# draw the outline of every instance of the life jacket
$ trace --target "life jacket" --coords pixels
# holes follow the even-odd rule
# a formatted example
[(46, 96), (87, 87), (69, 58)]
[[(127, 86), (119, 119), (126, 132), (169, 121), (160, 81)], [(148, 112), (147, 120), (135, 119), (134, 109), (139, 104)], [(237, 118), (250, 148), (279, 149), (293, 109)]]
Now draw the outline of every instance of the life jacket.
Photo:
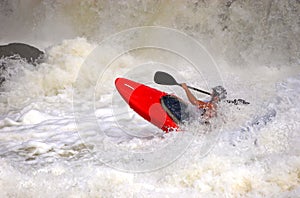
[(198, 100), (198, 105), (197, 107), (202, 110), (203, 110), (202, 116), (206, 119), (208, 119), (216, 116), (216, 105), (210, 102), (204, 102), (200, 100)]

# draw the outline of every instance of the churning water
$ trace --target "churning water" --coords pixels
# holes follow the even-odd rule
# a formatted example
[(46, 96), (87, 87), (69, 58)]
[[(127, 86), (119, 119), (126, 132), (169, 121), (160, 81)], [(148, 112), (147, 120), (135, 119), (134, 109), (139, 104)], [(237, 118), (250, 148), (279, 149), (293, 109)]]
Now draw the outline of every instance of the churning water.
[[(1, 59), (1, 64), (7, 65), (6, 80), (2, 85), (0, 99), (0, 197), (286, 197), (298, 197), (300, 193), (300, 108), (298, 104), (300, 95), (300, 4), (298, 0), (278, 1), (242, 1), (238, 0), (214, 1), (103, 1), (77, 0), (71, 1), (5, 0), (0, 2), (1, 22), (0, 40), (2, 44), (13, 42), (26, 42), (46, 51), (45, 61), (35, 66), (21, 60)], [(153, 73), (161, 69), (172, 73), (177, 79), (193, 86), (209, 90), (215, 84), (222, 84), (227, 90), (229, 98), (242, 98), (249, 101), (250, 105), (221, 104), (219, 117), (213, 121), (210, 127), (193, 123), (184, 127), (186, 132), (164, 134), (130, 110), (115, 90), (114, 81), (117, 77), (124, 76), (187, 99), (180, 88), (153, 84)], [(203, 45), (207, 51), (199, 57), (208, 56), (214, 60), (205, 67), (206, 62), (199, 58), (199, 64), (193, 65), (181, 56), (167, 49), (146, 47), (125, 50), (129, 40), (137, 46), (145, 46), (149, 40), (174, 46), (172, 42), (181, 44), (178, 38), (153, 32), (141, 35), (130, 34), (115, 41), (112, 35), (126, 29), (141, 26), (160, 26), (183, 32)], [(190, 50), (185, 57), (195, 56), (192, 45)], [(125, 49), (121, 55), (111, 58), (119, 49)], [(99, 47), (107, 39), (111, 41), (98, 51)], [(206, 76), (207, 70), (214, 71), (215, 76)], [(198, 98), (207, 99), (203, 95), (196, 93)]]

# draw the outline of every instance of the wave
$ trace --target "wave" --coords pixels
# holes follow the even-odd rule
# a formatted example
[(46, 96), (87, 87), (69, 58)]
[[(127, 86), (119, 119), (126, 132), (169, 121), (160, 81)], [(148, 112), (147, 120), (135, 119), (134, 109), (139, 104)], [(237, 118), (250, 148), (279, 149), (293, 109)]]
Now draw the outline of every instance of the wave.
[[(246, 196), (295, 196), (299, 194), (299, 128), (300, 112), (298, 103), (300, 90), (299, 45), (299, 0), (281, 1), (245, 1), (239, 0), (213, 1), (101, 1), (79, 0), (69, 1), (5, 0), (0, 2), (0, 16), (1, 24), (0, 45), (17, 41), (31, 44), (43, 50), (45, 54), (43, 62), (34, 65), (23, 60), (1, 59), (1, 63), (7, 64), (7, 72), (2, 74), (7, 80), (2, 84), (0, 96), (0, 155), (2, 164), (0, 177), (0, 186), (4, 196), (35, 196), (44, 195), (49, 198), (56, 195), (75, 196), (125, 196), (144, 196), (148, 197), (179, 194), (183, 197), (196, 196)], [(164, 134), (140, 118), (126, 106), (117, 94), (113, 83), (116, 77), (127, 75), (144, 83), (184, 98), (184, 94), (180, 88), (152, 85), (153, 72), (162, 66), (152, 62), (154, 56), (159, 60), (170, 59), (170, 70), (185, 77), (193, 87), (201, 87), (208, 86), (189, 68), (187, 63), (172, 55), (153, 50), (141, 50), (123, 54), (107, 66), (109, 57), (119, 45), (111, 45), (89, 62), (88, 67), (82, 67), (92, 51), (96, 48), (102, 40), (113, 34), (128, 28), (147, 25), (162, 26), (176, 29), (188, 34), (204, 45), (213, 56), (218, 64), (224, 85), (230, 98), (242, 98), (250, 102), (250, 105), (238, 106), (228, 104), (220, 109), (225, 116), (216, 120), (223, 123), (221, 134), (217, 122), (212, 134), (202, 132), (208, 129), (203, 126), (187, 126), (196, 135), (186, 152), (172, 164), (155, 172), (137, 174), (121, 173), (105, 166), (100, 159), (103, 149), (113, 149), (131, 152), (151, 152), (162, 148), (174, 140), (176, 133)], [(258, 121), (263, 120), (269, 109), (276, 110), (276, 115), (271, 110), (269, 122), (262, 126), (253, 127)], [(74, 92), (76, 91), (80, 111), (74, 113)], [(75, 113), (82, 114), (82, 120), (74, 120)], [(99, 136), (99, 130), (107, 132), (107, 137)], [(104, 147), (97, 148), (93, 143), (103, 143)], [(137, 133), (144, 138), (137, 138), (131, 134)], [(98, 74), (99, 68), (104, 71), (99, 78)], [(162, 151), (160, 157), (169, 157)], [(47, 191), (45, 192), (45, 177), (47, 181)], [(126, 127), (131, 133), (124, 133)], [(118, 152), (113, 160), (117, 162)], [(209, 155), (202, 157), (209, 150)], [(93, 128), (95, 120), (97, 129)], [(124, 167), (132, 165), (128, 162)], [(82, 74), (78, 80), (78, 73)], [(203, 94), (196, 97), (203, 98)]]
[(213, 53), (230, 64), (242, 67), (252, 66), (257, 67), (264, 65), (275, 67), (283, 67), (289, 65), (299, 65), (299, 15), (300, 3), (296, 0), (273, 2), (275, 1), (242, 1), (238, 0), (218, 1), (159, 1), (138, 1), (122, 2), (78, 0), (72, 1), (38, 1), (32, 0), (24, 2), (17, 0), (7, 1), (1, 1), (1, 12), (0, 17), (2, 25), (2, 30), (0, 34), (1, 42), (5, 42), (13, 40), (26, 41), (40, 47), (44, 47), (54, 43), (61, 42), (62, 38), (67, 39), (78, 37), (85, 37), (90, 40), (98, 42), (115, 33), (132, 27), (153, 25), (174, 28), (187, 33), (203, 43)]

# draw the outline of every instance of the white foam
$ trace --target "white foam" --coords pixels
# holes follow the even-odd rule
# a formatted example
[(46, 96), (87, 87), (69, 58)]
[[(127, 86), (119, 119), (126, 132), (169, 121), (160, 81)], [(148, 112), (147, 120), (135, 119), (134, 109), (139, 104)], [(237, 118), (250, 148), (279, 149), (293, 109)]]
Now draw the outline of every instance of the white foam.
[[(0, 15), (3, 23), (1, 42), (14, 40), (27, 41), (46, 48), (47, 59), (36, 68), (21, 61), (11, 61), (11, 71), (12, 77), (6, 81), (1, 91), (0, 150), (0, 188), (2, 197), (200, 197), (298, 197), (300, 192), (299, 175), (300, 160), (299, 155), (299, 146), (300, 112), (298, 103), (300, 96), (300, 76), (290, 77), (299, 74), (299, 64), (294, 67), (289, 66), (298, 59), (297, 14), (294, 3), (282, 1), (275, 4), (268, 2), (260, 3), (234, 1), (226, 7), (222, 1), (173, 2), (172, 6), (166, 2), (125, 2), (100, 4), (89, 1), (76, 1), (59, 3), (31, 1), (28, 5), (16, 0), (11, 2)], [(107, 148), (112, 147), (133, 152), (149, 152), (158, 151), (174, 140), (174, 134), (165, 135), (132, 112), (125, 114), (113, 111), (114, 107), (126, 104), (111, 99), (115, 94), (114, 79), (125, 74), (147, 83), (152, 80), (153, 73), (149, 63), (145, 69), (141, 64), (150, 61), (152, 56), (159, 57), (160, 52), (147, 51), (125, 54), (108, 67), (100, 79), (97, 72), (107, 62), (105, 54), (92, 60), (93, 65), (82, 71), (83, 78), (77, 88), (82, 109), (83, 114), (92, 115), (81, 120), (84, 124), (80, 126), (76, 125), (72, 104), (73, 87), (83, 63), (96, 46), (95, 41), (133, 25), (153, 24), (176, 28), (182, 30), (200, 40), (216, 54), (222, 76), (230, 98), (244, 98), (252, 104), (245, 106), (225, 106), (220, 109), (224, 116), (217, 123), (210, 136), (205, 136), (207, 132), (205, 127), (197, 125), (188, 126), (195, 137), (185, 153), (168, 166), (155, 171), (137, 174), (121, 172), (105, 165), (97, 156), (102, 152), (95, 147), (98, 140), (108, 144)], [(240, 138), (240, 128), (245, 126), (249, 120), (264, 114), (268, 107), (275, 108), (277, 114), (274, 120), (259, 130), (251, 129), (248, 138)], [(176, 68), (193, 86), (202, 87), (206, 84), (199, 82), (199, 78), (174, 58), (171, 62), (181, 66)], [(181, 89), (152, 85), (184, 96)], [(98, 119), (97, 130), (88, 128), (94, 117)], [(234, 147), (228, 139), (228, 133), (240, 141)], [(98, 136), (100, 129), (110, 133), (103, 138)], [(132, 133), (142, 135), (140, 138), (124, 132), (124, 127)], [(105, 53), (112, 53), (115, 46), (111, 46)], [(99, 78), (96, 88), (90, 83)], [(222, 123), (223, 127), (220, 134), (218, 126)], [(115, 123), (115, 116), (119, 116), (119, 123)], [(93, 93), (90, 98), (83, 93)], [(94, 112), (87, 112), (92, 105)], [(168, 157), (161, 151), (161, 158)], [(290, 9), (288, 13), (284, 11), (286, 7)], [(139, 72), (130, 73), (132, 69)], [(214, 139), (216, 134), (220, 138)], [(159, 163), (159, 159), (152, 164)]]

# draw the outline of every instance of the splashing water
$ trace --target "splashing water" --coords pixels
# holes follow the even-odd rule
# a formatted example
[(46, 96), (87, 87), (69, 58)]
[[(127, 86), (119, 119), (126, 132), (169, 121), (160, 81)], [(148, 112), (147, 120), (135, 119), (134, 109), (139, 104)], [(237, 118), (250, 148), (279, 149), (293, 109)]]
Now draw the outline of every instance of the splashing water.
[[(17, 41), (28, 42), (44, 49), (46, 54), (45, 62), (34, 66), (18, 59), (14, 60), (2, 58), (0, 63), (8, 66), (7, 73), (3, 73), (7, 79), (1, 87), (0, 122), (0, 181), (1, 197), (90, 197), (94, 196), (109, 197), (192, 197), (224, 197), (297, 197), (300, 192), (300, 164), (299, 149), (300, 109), (298, 103), (300, 97), (299, 42), (299, 1), (262, 2), (238, 1), (139, 1), (123, 2), (101, 1), (30, 1), (26, 3), (17, 1), (2, 1), (0, 18), (3, 29), (0, 33), (2, 43)], [(95, 91), (91, 82), (98, 78), (93, 66), (84, 71), (81, 66), (99, 42), (112, 34), (130, 27), (144, 25), (155, 25), (175, 28), (189, 34), (205, 45), (212, 54), (218, 64), (224, 85), (230, 98), (245, 98), (251, 105), (239, 106), (222, 103), (220, 109), (221, 116), (217, 118), (211, 128), (193, 123), (187, 126), (187, 131), (194, 135), (193, 140), (181, 156), (171, 164), (154, 172), (136, 173), (122, 172), (107, 166), (96, 158), (100, 152), (93, 145), (83, 141), (79, 135), (72, 108), (74, 84), (80, 71), (84, 77), (78, 87), (78, 92)], [(132, 78), (139, 78), (149, 82), (151, 57), (165, 58), (160, 51), (142, 51), (124, 53), (103, 72), (102, 81), (101, 89), (96, 90), (95, 116), (101, 121), (101, 129), (109, 131), (109, 135), (102, 140), (117, 145), (117, 149), (138, 152), (149, 152), (158, 150), (176, 139), (176, 133), (164, 134), (132, 112), (123, 121), (130, 124), (130, 129), (143, 134), (143, 138), (133, 137), (120, 131), (112, 114), (112, 97), (115, 93), (113, 82), (115, 78), (131, 71), (146, 62), (150, 63), (143, 68), (142, 74), (132, 74)], [(185, 68), (186, 62), (178, 62), (176, 56), (170, 61), (183, 66), (176, 68), (179, 74), (189, 80), (189, 84), (196, 87), (204, 87), (203, 82), (199, 82), (199, 77)], [(152, 85), (161, 90), (172, 92), (186, 100), (185, 96), (181, 89)], [(93, 61), (95, 67), (106, 68), (107, 56), (102, 56)], [(87, 137), (94, 138), (97, 132), (88, 130), (88, 126), (83, 129)], [(82, 104), (87, 106), (93, 103), (82, 94)], [(258, 121), (268, 119), (261, 127), (254, 124)], [(111, 46), (106, 53), (112, 53), (117, 46)], [(274, 116), (264, 119), (273, 111), (277, 112)], [(205, 96), (195, 93), (200, 99)], [(213, 146), (207, 145), (214, 141)]]

